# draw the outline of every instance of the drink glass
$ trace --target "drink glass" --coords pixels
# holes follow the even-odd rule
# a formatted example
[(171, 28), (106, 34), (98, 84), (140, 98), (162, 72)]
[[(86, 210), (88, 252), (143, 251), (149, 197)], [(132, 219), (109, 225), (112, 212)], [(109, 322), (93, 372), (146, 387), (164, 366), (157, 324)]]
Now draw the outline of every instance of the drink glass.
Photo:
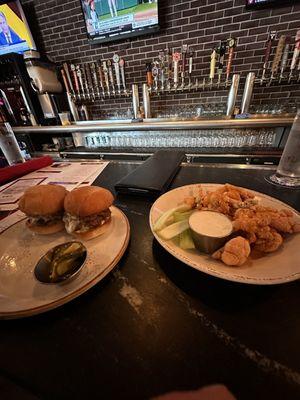
[(62, 112), (58, 114), (61, 122), (62, 126), (66, 126), (71, 125), (70, 117), (70, 113), (68, 112)]
[(299, 109), (290, 132), (289, 136), (282, 155), (277, 169), (275, 174), (268, 178), (267, 180), (273, 183), (288, 187), (300, 187), (300, 109)]
[(14, 133), (9, 123), (5, 122), (0, 124), (0, 147), (9, 165), (13, 165), (17, 163), (21, 163), (25, 162), (25, 159), (22, 154), (17, 141), (15, 137)]

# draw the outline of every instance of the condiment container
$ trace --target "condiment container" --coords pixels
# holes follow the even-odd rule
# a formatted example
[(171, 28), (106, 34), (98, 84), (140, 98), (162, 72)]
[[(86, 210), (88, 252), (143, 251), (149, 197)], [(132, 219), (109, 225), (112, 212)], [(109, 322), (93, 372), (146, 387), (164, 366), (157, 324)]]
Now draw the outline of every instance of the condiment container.
[(192, 236), (194, 241), (195, 247), (199, 250), (208, 254), (212, 253), (223, 246), (228, 239), (231, 234), (233, 230), (233, 226), (231, 221), (228, 217), (223, 214), (213, 211), (203, 211), (199, 210), (201, 211), (196, 211), (190, 216), (189, 220), (189, 224)]

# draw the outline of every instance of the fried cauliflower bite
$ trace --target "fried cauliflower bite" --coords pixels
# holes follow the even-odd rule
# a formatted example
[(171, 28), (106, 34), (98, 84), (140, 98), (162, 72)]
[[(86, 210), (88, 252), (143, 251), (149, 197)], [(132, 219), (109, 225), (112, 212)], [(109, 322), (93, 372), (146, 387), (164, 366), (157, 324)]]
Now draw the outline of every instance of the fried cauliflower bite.
[(202, 208), (213, 211), (219, 212), (223, 214), (228, 215), (230, 214), (230, 203), (223, 195), (223, 194), (217, 191), (215, 192), (210, 192), (205, 195), (202, 201)]
[(239, 188), (229, 184), (225, 184), (225, 185), (213, 192), (208, 192), (203, 198), (201, 206), (206, 209), (214, 211), (220, 212), (228, 216), (232, 217), (237, 209), (246, 207), (250, 207), (251, 205), (256, 204), (256, 200), (254, 199), (254, 195), (244, 189)]
[(300, 222), (297, 222), (294, 217), (292, 212), (289, 210), (282, 210), (278, 211), (272, 210), (269, 212), (272, 218), (270, 226), (277, 230), (277, 231), (285, 233), (290, 233), (299, 232)]
[(234, 266), (240, 266), (244, 264), (247, 260), (250, 254), (251, 250), (250, 245), (248, 240), (240, 236), (232, 239), (227, 242), (224, 247), (216, 251), (212, 256), (213, 258), (221, 260), (227, 265)]
[(189, 196), (184, 199), (184, 203), (192, 208), (196, 207), (196, 201), (195, 197), (191, 196)]
[(239, 199), (243, 201), (250, 199), (252, 199), (255, 197), (252, 193), (245, 189), (237, 187), (233, 185), (229, 184), (225, 184), (225, 187), (229, 197), (233, 196), (233, 198)]
[(270, 215), (265, 214), (261, 213), (257, 213), (253, 207), (248, 209), (239, 209), (235, 212), (233, 224), (234, 230), (237, 231), (241, 230), (250, 234), (257, 234), (258, 230), (269, 225), (270, 225), (272, 219)]
[(299, 233), (300, 231), (300, 220), (299, 222), (295, 222), (295, 224), (293, 226), (293, 232), (295, 233)]
[(293, 215), (289, 210), (283, 210), (279, 211), (274, 209), (259, 206), (255, 206), (248, 209), (241, 209), (237, 210), (234, 217), (233, 225), (235, 231), (242, 231), (251, 244), (254, 244), (255, 249), (266, 253), (275, 251), (280, 247), (283, 242), (283, 238), (277, 231), (288, 233), (294, 232), (293, 228), (294, 224)]
[(194, 207), (201, 208), (202, 206), (202, 201), (204, 197), (204, 193), (202, 188), (201, 185), (197, 185), (197, 187), (193, 190), (190, 191), (190, 195), (184, 198), (184, 203), (190, 206), (192, 207), (190, 208), (196, 208)]
[(265, 253), (273, 252), (277, 250), (282, 244), (283, 243), (283, 239), (281, 235), (274, 229), (270, 227), (266, 227), (257, 233), (257, 239), (254, 245), (254, 249)]
[[(235, 231), (241, 230), (247, 232), (252, 238), (264, 227), (268, 226), (279, 232), (286, 233), (294, 233), (300, 231), (300, 222), (297, 222), (293, 214), (290, 210), (278, 210), (268, 207), (257, 206), (253, 206), (248, 209), (239, 209), (235, 212), (233, 224)], [(251, 243), (256, 240), (250, 240)]]

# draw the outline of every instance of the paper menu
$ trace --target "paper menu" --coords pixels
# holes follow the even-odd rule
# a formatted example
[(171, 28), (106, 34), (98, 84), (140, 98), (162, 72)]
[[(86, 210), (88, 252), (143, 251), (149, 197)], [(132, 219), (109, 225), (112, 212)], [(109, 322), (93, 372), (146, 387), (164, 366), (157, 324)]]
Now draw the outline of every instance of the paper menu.
[(12, 226), (18, 222), (26, 218), (26, 215), (22, 212), (18, 210), (18, 211), (15, 212), (11, 214), (5, 218), (1, 220), (0, 221), (0, 234), (2, 233), (6, 230), (11, 226)]
[(17, 209), (19, 199), (27, 188), (39, 184), (55, 184), (64, 186), (68, 190), (70, 191), (84, 183), (85, 184), (90, 185), (105, 168), (110, 162), (94, 161), (92, 162), (61, 162), (55, 163), (49, 166), (33, 172), (8, 184), (4, 185), (0, 188), (0, 211), (8, 211)]
[(37, 185), (41, 183), (46, 179), (44, 178), (40, 178), (24, 179), (20, 178), (4, 188), (5, 189), (0, 190), (0, 204), (5, 204), (14, 203), (18, 201), (20, 197), (20, 193), (22, 193), (29, 187)]
[(0, 211), (7, 210), (15, 210), (18, 206), (18, 201), (26, 189), (33, 186), (40, 184), (44, 182), (46, 178), (44, 177), (37, 178), (20, 178), (12, 182), (11, 183), (0, 188)]
[(52, 164), (52, 166), (38, 170), (26, 176), (35, 178), (42, 175), (48, 176), (44, 183), (51, 184), (58, 184), (64, 186), (67, 190), (71, 190), (77, 187), (83, 182), (88, 181), (90, 185), (93, 181), (89, 178), (92, 176), (95, 176), (94, 180), (104, 169), (110, 162), (105, 162), (98, 161), (94, 162), (66, 162), (56, 163)]

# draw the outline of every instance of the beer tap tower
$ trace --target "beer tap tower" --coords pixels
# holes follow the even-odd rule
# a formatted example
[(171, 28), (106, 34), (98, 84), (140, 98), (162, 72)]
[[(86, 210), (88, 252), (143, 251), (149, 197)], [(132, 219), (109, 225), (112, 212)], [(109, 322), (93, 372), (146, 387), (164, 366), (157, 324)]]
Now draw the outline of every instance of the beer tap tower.
[[(237, 47), (237, 38), (231, 37), (215, 45), (211, 51), (209, 64), (205, 70), (209, 72), (201, 77), (195, 77), (195, 51), (187, 45), (183, 45), (180, 49), (172, 49), (167, 45), (164, 50), (159, 51), (157, 59), (146, 62), (146, 81), (142, 89), (145, 118), (151, 117), (150, 97), (161, 95), (165, 93), (176, 93), (196, 91), (228, 90), (227, 116), (231, 116), (234, 110), (241, 76), (234, 71), (234, 58)], [(137, 84), (132, 85), (130, 90), (126, 85), (125, 60), (115, 53), (111, 59), (82, 64), (70, 63), (64, 63), (61, 70), (62, 76), (68, 96), (69, 103), (78, 103), (93, 102), (97, 100), (127, 98), (132, 94), (135, 112), (135, 118), (137, 119), (139, 103), (138, 98), (139, 92)], [(276, 40), (276, 31), (271, 31), (268, 35), (260, 78), (251, 71), (247, 74), (241, 106), (241, 113), (248, 113), (253, 90), (256, 84), (263, 86), (286, 84), (300, 81), (300, 28), (294, 39), (289, 35), (282, 35)]]
[(103, 100), (106, 98), (117, 98), (128, 97), (130, 94), (126, 86), (125, 71), (125, 60), (120, 58), (118, 54), (114, 54), (112, 60), (106, 60), (84, 64), (64, 63), (61, 72), (67, 94), (71, 96), (74, 102), (93, 102), (97, 100)]
[[(274, 31), (270, 32), (266, 45), (265, 55), (261, 78), (254, 83), (258, 83), (268, 86), (281, 84), (285, 85), (291, 83), (299, 82), (299, 76), (297, 72), (297, 67), (300, 51), (300, 28), (296, 33), (294, 45), (291, 35), (281, 35), (278, 40), (270, 69), (269, 67), (272, 48), (276, 40), (276, 32)], [(293, 49), (291, 61), (289, 59), (291, 47)]]
[[(231, 83), (230, 79), (235, 46), (236, 46), (236, 38), (231, 38), (226, 41), (222, 41), (217, 47), (213, 48), (210, 58), (209, 75), (200, 79), (201, 83), (199, 83), (199, 78), (193, 79), (193, 72), (195, 53), (193, 49), (187, 45), (183, 45), (180, 50), (171, 50), (167, 45), (166, 49), (159, 52), (158, 59), (146, 63), (146, 83), (151, 94), (156, 94), (188, 91), (209, 90), (230, 87)], [(225, 62), (226, 50), (228, 49), (228, 56), (227, 65)], [(226, 65), (226, 79), (221, 79), (225, 78), (223, 68)], [(214, 79), (217, 75), (218, 79)]]

